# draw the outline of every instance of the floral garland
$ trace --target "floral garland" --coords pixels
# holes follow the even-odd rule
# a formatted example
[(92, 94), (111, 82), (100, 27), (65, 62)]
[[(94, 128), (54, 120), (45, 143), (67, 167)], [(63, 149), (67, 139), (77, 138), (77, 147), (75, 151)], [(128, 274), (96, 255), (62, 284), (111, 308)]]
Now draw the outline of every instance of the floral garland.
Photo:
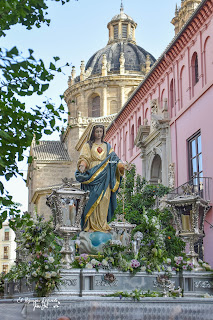
[[(44, 221), (43, 217), (39, 216), (32, 218), (29, 214), (25, 214), (24, 216), (16, 220), (13, 226), (14, 230), (19, 232), (20, 235), (17, 240), (17, 249), (20, 253), (25, 252), (27, 262), (19, 262), (11, 268), (10, 272), (6, 276), (7, 281), (14, 281), (26, 277), (28, 283), (35, 283), (35, 290), (38, 296), (48, 296), (52, 290), (60, 284), (60, 262), (61, 258), (60, 251), (60, 247), (57, 242), (57, 238), (53, 232), (52, 221)], [(20, 224), (22, 228), (19, 228)]]

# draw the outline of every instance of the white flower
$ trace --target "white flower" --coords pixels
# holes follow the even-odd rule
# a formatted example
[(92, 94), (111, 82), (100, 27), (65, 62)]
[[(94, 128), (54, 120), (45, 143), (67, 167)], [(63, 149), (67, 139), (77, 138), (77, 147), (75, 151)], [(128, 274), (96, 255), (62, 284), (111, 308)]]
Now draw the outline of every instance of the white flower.
[(52, 263), (54, 262), (54, 258), (52, 257), (48, 257), (49, 262)]
[(52, 277), (58, 276), (56, 275), (58, 274), (54, 271), (51, 272)]
[(141, 269), (142, 272), (145, 272), (146, 271), (146, 267), (144, 266), (142, 266)]
[(206, 265), (208, 264), (204, 263), (201, 265), (205, 268), (208, 266)]
[(87, 263), (85, 267), (87, 269), (93, 269), (93, 265), (91, 263)]
[(78, 245), (79, 246), (81, 242), (78, 238), (75, 242), (77, 246)]
[(92, 259), (91, 262), (92, 265), (96, 265), (100, 262), (95, 259)]
[(152, 222), (154, 225), (157, 221), (157, 218), (155, 217), (152, 218)]
[(48, 264), (47, 266), (46, 264), (45, 269), (48, 270), (49, 268)]
[(167, 269), (168, 272), (172, 272), (172, 268), (169, 266)]
[[(178, 261), (178, 257), (175, 257), (174, 260), (175, 262)], [(188, 263), (187, 262), (187, 264), (188, 264)]]
[(26, 244), (26, 248), (29, 248), (31, 246), (28, 244)]
[(157, 223), (155, 227), (157, 227), (155, 228), (159, 230), (160, 229), (160, 225), (158, 224)]
[(147, 215), (145, 213), (143, 216), (146, 222), (147, 224), (149, 220)]
[(191, 264), (191, 261), (189, 259), (187, 262), (187, 265)]
[(169, 264), (171, 263), (171, 259), (169, 258), (168, 257), (166, 261), (168, 265)]
[(104, 266), (108, 266), (108, 261), (105, 259), (102, 260), (102, 265)]
[(36, 277), (37, 275), (38, 274), (34, 271), (32, 274), (33, 277)]
[(45, 277), (46, 279), (50, 279), (51, 277), (51, 273), (49, 272), (45, 272)]

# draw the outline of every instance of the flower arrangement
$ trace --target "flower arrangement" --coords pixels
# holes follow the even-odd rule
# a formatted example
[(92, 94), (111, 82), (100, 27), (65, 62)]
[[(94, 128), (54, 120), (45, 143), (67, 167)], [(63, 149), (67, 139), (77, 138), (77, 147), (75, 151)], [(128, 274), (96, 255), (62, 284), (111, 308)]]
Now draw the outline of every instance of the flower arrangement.
[(7, 281), (17, 280), (26, 277), (28, 281), (35, 283), (35, 290), (38, 296), (48, 296), (51, 291), (60, 284), (60, 274), (59, 272), (61, 255), (60, 254), (60, 247), (57, 242), (57, 238), (53, 232), (52, 221), (44, 221), (43, 217), (39, 216), (33, 218), (28, 214), (26, 214), (22, 217), (17, 217), (13, 222), (13, 228), (15, 231), (19, 230), (20, 235), (17, 240), (17, 249), (20, 253), (27, 249), (27, 262), (18, 262), (15, 266), (14, 265), (6, 276)]
[(198, 261), (198, 262), (202, 268), (203, 268), (207, 271), (213, 271), (213, 270), (209, 264), (204, 261), (203, 262), (200, 258)]

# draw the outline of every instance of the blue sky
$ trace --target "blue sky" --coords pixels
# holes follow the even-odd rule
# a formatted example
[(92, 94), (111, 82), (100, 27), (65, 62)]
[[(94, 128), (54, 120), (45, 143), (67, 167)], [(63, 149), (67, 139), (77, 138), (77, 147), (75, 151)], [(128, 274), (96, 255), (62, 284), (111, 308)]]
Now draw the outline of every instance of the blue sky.
[[(58, 2), (48, 1), (49, 8), (48, 15), (51, 20), (50, 28), (45, 25), (38, 29), (28, 30), (21, 26), (14, 26), (6, 32), (6, 37), (1, 39), (1, 47), (10, 48), (16, 45), (25, 57), (28, 48), (34, 49), (35, 58), (41, 58), (48, 65), (53, 56), (59, 56), (61, 60), (59, 64), (64, 65), (68, 62), (71, 66), (64, 68), (64, 74), (57, 75), (45, 95), (50, 98), (57, 104), (61, 103), (58, 95), (63, 94), (67, 87), (67, 81), (71, 71), (72, 66), (75, 66), (77, 75), (80, 73), (80, 68), (81, 60), (85, 60), (85, 64), (96, 51), (106, 46), (108, 39), (108, 33), (107, 24), (113, 16), (119, 13), (120, 9), (120, 0), (79, 0), (77, 1), (71, 0), (63, 6)], [(161, 1), (157, 0), (148, 1), (142, 0), (123, 0), (124, 8), (124, 12), (133, 18), (137, 24), (136, 35), (136, 40), (138, 44), (157, 58), (161, 55), (174, 36), (174, 27), (170, 22), (174, 15), (176, 3), (180, 6), (181, 0), (165, 0)], [(22, 211), (27, 210), (27, 199), (28, 195), (25, 183), (21, 178), (13, 179), (9, 181), (6, 186), (8, 191), (14, 196), (14, 200), (22, 204)], [(28, 108), (44, 100), (44, 97), (40, 97), (34, 96), (27, 99)], [(27, 170), (27, 165), (25, 162), (20, 164), (20, 168), (26, 176)], [(54, 135), (47, 138), (53, 140), (59, 139), (56, 132)]]

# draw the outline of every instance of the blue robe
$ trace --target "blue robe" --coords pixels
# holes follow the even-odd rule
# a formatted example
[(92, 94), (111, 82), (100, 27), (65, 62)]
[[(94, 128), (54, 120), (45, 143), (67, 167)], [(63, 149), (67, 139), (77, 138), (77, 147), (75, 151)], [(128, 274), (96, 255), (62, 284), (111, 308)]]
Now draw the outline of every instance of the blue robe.
[(109, 143), (105, 142), (107, 145), (107, 155), (105, 159), (99, 164), (90, 169), (83, 173), (77, 170), (75, 174), (76, 180), (81, 183), (81, 188), (86, 191), (90, 191), (89, 199), (85, 207), (84, 212), (82, 216), (82, 228), (85, 228), (88, 219), (93, 212), (95, 207), (96, 207), (103, 197), (109, 185), (110, 186), (111, 192), (107, 218), (108, 223), (112, 218), (112, 217), (117, 205), (116, 198), (116, 194), (120, 184), (121, 178), (117, 165), (119, 161), (118, 157), (111, 147)]

